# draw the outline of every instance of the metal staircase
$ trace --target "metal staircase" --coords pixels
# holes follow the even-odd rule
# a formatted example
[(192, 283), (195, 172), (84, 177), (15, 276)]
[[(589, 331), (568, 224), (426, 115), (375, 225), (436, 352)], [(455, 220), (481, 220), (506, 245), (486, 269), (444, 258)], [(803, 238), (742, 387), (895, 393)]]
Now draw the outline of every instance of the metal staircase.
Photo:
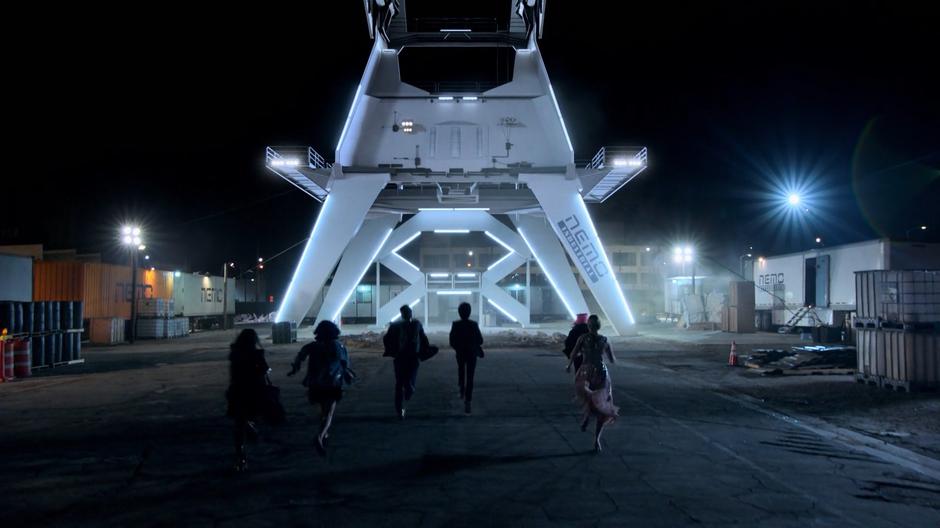
[(790, 318), (786, 323), (786, 324), (778, 328), (778, 333), (783, 334), (792, 333), (798, 323), (808, 314), (814, 309), (809, 306), (803, 306), (798, 309)]

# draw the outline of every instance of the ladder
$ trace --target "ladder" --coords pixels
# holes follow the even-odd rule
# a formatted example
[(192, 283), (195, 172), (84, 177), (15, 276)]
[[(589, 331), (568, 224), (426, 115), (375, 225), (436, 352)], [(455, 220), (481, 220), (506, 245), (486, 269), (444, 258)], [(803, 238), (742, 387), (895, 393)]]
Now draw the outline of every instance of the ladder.
[(791, 317), (786, 324), (778, 328), (778, 333), (783, 334), (787, 334), (792, 332), (796, 327), (795, 325), (807, 314), (813, 309), (807, 306), (803, 306), (798, 309)]

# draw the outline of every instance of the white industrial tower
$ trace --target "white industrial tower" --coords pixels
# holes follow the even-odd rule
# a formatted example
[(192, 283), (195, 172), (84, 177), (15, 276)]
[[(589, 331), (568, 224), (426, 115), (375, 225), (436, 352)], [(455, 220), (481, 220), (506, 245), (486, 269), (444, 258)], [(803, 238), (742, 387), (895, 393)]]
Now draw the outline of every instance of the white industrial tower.
[[(316, 319), (335, 320), (371, 264), (377, 261), (412, 284), (394, 298), (378, 301), (377, 325), (393, 320), (402, 304), (417, 304), (431, 294), (474, 292), (504, 315), (526, 327), (529, 323), (529, 309), (496, 284), (530, 259), (535, 259), (571, 315), (589, 311), (567, 257), (573, 262), (611, 325), (621, 334), (632, 332), (634, 320), (584, 202), (603, 202), (647, 167), (645, 147), (603, 147), (586, 166), (576, 168), (573, 149), (537, 44), (543, 29), (546, 0), (501, 0), (473, 2), (437, 2), (413, 0), (364, 0), (367, 22), (374, 45), (335, 150), (335, 160), (331, 165), (311, 148), (267, 148), (266, 166), (323, 204), (278, 312), (277, 321), (301, 321), (335, 268), (335, 273)], [(467, 273), (437, 281), (398, 253), (422, 232), (483, 232), (506, 250), (505, 256), (480, 273)]]

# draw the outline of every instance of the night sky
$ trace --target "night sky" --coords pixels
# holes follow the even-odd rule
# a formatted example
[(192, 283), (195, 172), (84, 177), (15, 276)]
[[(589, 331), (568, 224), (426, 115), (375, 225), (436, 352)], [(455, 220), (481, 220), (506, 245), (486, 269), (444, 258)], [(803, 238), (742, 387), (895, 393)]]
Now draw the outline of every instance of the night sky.
[[(815, 235), (832, 245), (881, 236), (904, 237), (909, 228), (927, 223), (932, 229), (911, 235), (940, 242), (940, 74), (936, 20), (926, 8), (874, 2), (698, 2), (692, 9), (683, 3), (583, 2), (555, 0), (548, 3), (545, 34), (540, 46), (579, 159), (589, 159), (600, 145), (648, 145), (651, 168), (604, 205), (590, 207), (596, 220), (623, 223), (629, 238), (643, 244), (693, 240), (708, 257), (732, 263), (747, 245), (766, 255), (810, 247)], [(370, 47), (361, 1), (311, 2), (305, 9), (272, 5), (209, 9), (160, 5), (140, 12), (74, 10), (45, 17), (17, 45), (8, 47), (8, 155), (0, 243), (44, 243), (48, 249), (75, 248), (117, 260), (115, 228), (125, 219), (141, 219), (156, 265), (218, 272), (225, 259), (248, 264), (260, 256), (269, 257), (307, 237), (319, 205), (263, 168), (264, 145), (311, 145), (330, 159)], [(272, 294), (280, 294), (300, 251), (300, 246), (267, 265)], [(811, 211), (800, 215), (777, 214), (789, 188), (800, 188)]]

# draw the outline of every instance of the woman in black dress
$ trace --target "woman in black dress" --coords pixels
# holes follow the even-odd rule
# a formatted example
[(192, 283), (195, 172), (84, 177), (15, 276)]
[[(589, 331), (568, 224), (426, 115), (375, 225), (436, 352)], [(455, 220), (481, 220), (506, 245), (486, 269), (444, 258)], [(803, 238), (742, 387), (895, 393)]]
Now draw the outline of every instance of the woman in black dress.
[(254, 433), (253, 421), (258, 419), (262, 414), (264, 406), (264, 390), (267, 383), (266, 378), (269, 369), (256, 332), (252, 329), (244, 329), (230, 347), (230, 384), (226, 394), (228, 402), (227, 415), (235, 420), (234, 441), (236, 458), (235, 469), (239, 473), (247, 468), (245, 440), (249, 431)]
[(344, 384), (352, 381), (348, 354), (343, 344), (338, 341), (340, 330), (332, 321), (320, 321), (314, 332), (315, 340), (302, 347), (292, 363), (292, 370), (288, 373), (289, 377), (297, 372), (305, 360), (309, 357), (308, 370), (302, 384), (308, 388), (308, 399), (312, 405), (320, 405), (321, 413), (320, 430), (314, 445), (318, 453), (322, 456), (326, 454), (325, 448), (337, 403), (342, 399)]

